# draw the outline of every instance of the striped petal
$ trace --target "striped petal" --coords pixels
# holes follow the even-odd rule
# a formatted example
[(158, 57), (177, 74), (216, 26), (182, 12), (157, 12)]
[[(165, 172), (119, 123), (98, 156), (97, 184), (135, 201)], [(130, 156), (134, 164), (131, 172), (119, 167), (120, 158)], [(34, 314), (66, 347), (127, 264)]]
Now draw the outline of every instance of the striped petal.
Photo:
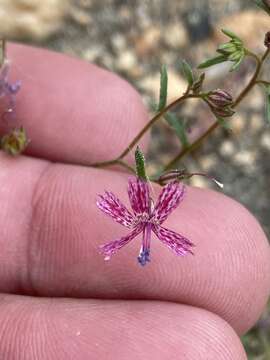
[(150, 209), (150, 203), (149, 186), (147, 182), (143, 181), (138, 178), (131, 178), (133, 179), (129, 179), (128, 189), (128, 193), (130, 201), (131, 206), (136, 216), (137, 215), (144, 213), (149, 213)]
[(160, 240), (170, 249), (177, 255), (183, 256), (189, 253), (193, 254), (194, 253), (190, 250), (194, 245), (193, 243), (183, 236), (171, 230), (165, 228), (161, 226), (153, 226), (152, 229), (153, 231)]
[(106, 192), (104, 195), (100, 195), (96, 203), (99, 209), (105, 213), (110, 216), (117, 222), (121, 224), (126, 227), (130, 228), (133, 227), (133, 222), (134, 218), (132, 214), (130, 212), (114, 194), (110, 192)]
[(163, 188), (163, 189), (159, 197), (155, 207), (154, 210), (153, 215), (156, 220), (161, 224), (166, 220), (169, 215), (180, 203), (183, 200), (185, 192), (185, 186), (180, 184), (179, 183), (179, 182), (174, 181), (169, 183)]
[(141, 233), (143, 229), (143, 225), (138, 225), (137, 227), (133, 229), (133, 231), (126, 236), (123, 237), (117, 240), (111, 242), (104, 245), (100, 246), (100, 253), (105, 256), (105, 260), (110, 260), (111, 256), (114, 254), (124, 246), (126, 245), (132, 240), (140, 233)]

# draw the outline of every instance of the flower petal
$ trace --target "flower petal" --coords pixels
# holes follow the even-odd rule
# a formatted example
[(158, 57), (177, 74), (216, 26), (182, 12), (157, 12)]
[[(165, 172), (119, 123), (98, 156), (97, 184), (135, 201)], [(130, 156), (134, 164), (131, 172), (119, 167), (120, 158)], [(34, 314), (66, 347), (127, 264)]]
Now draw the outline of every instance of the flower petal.
[(150, 202), (149, 187), (148, 182), (140, 180), (139, 178), (131, 178), (133, 179), (129, 179), (128, 192), (129, 197), (132, 209), (136, 215), (144, 213), (149, 213), (150, 209)]
[(193, 243), (183, 236), (171, 230), (165, 228), (161, 226), (153, 226), (152, 229), (153, 231), (160, 240), (177, 255), (185, 255), (188, 253), (194, 254), (191, 250), (191, 249), (194, 245)]
[(137, 236), (143, 230), (143, 226), (141, 225), (139, 225), (135, 228), (134, 228), (132, 232), (126, 236), (123, 237), (119, 239), (106, 244), (100, 246), (100, 253), (104, 255), (105, 256), (105, 260), (109, 260), (113, 254), (114, 254), (124, 246), (127, 244)]
[(110, 192), (107, 192), (103, 195), (99, 195), (99, 197), (96, 204), (97, 204), (98, 208), (108, 215), (109, 215), (117, 222), (129, 228), (133, 227), (133, 222), (134, 218), (132, 214), (130, 212), (114, 194)]
[(185, 192), (185, 187), (184, 185), (180, 185), (178, 181), (174, 181), (169, 183), (163, 188), (163, 189), (159, 197), (155, 207), (153, 215), (156, 220), (161, 224), (166, 220), (169, 215), (180, 203), (183, 200)]

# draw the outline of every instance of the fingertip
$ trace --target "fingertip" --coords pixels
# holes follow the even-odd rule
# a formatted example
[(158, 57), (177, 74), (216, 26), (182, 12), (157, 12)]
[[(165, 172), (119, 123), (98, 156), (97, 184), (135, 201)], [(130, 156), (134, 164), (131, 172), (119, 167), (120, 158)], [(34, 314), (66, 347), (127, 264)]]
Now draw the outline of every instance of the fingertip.
[(217, 316), (206, 311), (188, 306), (163, 302), (137, 301), (130, 301), (57, 299), (35, 298), (8, 295), (1, 299), (0, 318), (0, 327), (1, 333), (0, 352), (6, 360), (15, 359), (17, 354), (25, 354), (28, 359), (88, 359), (90, 354), (92, 359), (106, 360), (114, 358), (120, 360), (134, 360), (139, 358), (161, 360), (174, 360), (178, 359), (197, 360), (247, 360), (242, 344), (232, 328), (223, 320)]
[(15, 80), (20, 79), (22, 83), (22, 88), (17, 97), (17, 120), (26, 128), (31, 141), (27, 153), (34, 156), (56, 161), (85, 164), (106, 160), (118, 156), (145, 124), (147, 120), (147, 113), (139, 94), (128, 82), (116, 75), (104, 69), (80, 60), (50, 51), (11, 43), (8, 47), (8, 56), (11, 61), (11, 77)]
[[(193, 281), (196, 276), (196, 286), (197, 300), (192, 290), (190, 292), (190, 301), (211, 311), (215, 312), (231, 324), (238, 333), (242, 334), (255, 324), (266, 304), (270, 293), (270, 250), (269, 243), (262, 228), (256, 219), (244, 206), (221, 193), (197, 188), (189, 188), (187, 197), (179, 211), (181, 211), (181, 223), (177, 226), (182, 228), (195, 243), (195, 255), (192, 259), (193, 272)], [(201, 300), (198, 299), (199, 292)]]

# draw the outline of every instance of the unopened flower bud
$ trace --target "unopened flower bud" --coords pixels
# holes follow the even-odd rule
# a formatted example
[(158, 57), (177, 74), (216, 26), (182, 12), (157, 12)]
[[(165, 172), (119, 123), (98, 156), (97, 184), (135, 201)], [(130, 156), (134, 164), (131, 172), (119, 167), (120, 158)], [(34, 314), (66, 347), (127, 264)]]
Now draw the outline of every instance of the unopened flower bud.
[(21, 126), (21, 128), (14, 129), (9, 133), (3, 136), (1, 140), (1, 146), (2, 150), (9, 154), (14, 156), (22, 153), (28, 145), (29, 141), (27, 138), (25, 130)]
[(264, 45), (268, 48), (270, 48), (270, 31), (268, 31), (265, 35)]
[(232, 108), (228, 107), (221, 108), (215, 107), (210, 106), (212, 111), (217, 117), (221, 117), (223, 118), (227, 117), (231, 117), (235, 112)]
[(227, 92), (225, 91), (220, 89), (216, 89), (208, 93), (207, 99), (211, 106), (218, 107), (218, 108), (228, 106), (232, 104), (233, 103), (233, 99), (231, 95)]

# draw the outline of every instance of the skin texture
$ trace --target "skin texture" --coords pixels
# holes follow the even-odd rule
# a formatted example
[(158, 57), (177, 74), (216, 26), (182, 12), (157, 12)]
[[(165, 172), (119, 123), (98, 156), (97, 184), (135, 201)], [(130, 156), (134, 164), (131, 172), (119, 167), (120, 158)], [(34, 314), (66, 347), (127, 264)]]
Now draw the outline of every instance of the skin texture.
[[(147, 114), (137, 93), (125, 82), (109, 72), (71, 58), (41, 50), (11, 44), (7, 52), (12, 63), (11, 79), (22, 79), (23, 87), (17, 99), (17, 119), (27, 130), (32, 141), (25, 155), (15, 159), (0, 153), (0, 249), (0, 358), (5, 360), (62, 359), (94, 360), (127, 359), (242, 360), (246, 357), (238, 336), (246, 331), (256, 322), (266, 303), (270, 287), (270, 249), (264, 233), (252, 215), (238, 203), (221, 194), (212, 191), (189, 187), (184, 201), (164, 225), (184, 235), (196, 244), (195, 256), (177, 257), (153, 237), (151, 251), (151, 263), (144, 268), (138, 266), (136, 259), (142, 240), (138, 237), (106, 263), (97, 251), (98, 246), (125, 234), (126, 230), (105, 216), (95, 206), (96, 195), (110, 189), (128, 205), (126, 189), (128, 175), (115, 170), (99, 170), (83, 166), (118, 154), (147, 121)], [(160, 188), (153, 187), (153, 197), (157, 198)]]

